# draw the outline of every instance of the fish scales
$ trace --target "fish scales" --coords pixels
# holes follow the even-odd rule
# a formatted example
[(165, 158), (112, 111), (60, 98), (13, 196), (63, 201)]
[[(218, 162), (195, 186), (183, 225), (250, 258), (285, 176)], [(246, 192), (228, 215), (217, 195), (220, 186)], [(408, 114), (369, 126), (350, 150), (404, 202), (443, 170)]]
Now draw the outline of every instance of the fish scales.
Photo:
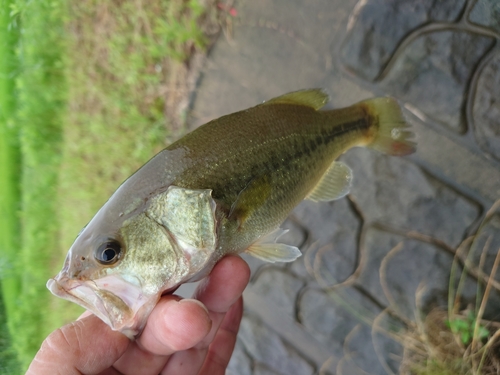
[(415, 151), (415, 145), (410, 139), (412, 135), (396, 101), (390, 98), (374, 98), (343, 109), (318, 111), (327, 101), (327, 95), (321, 90), (313, 89), (286, 94), (258, 106), (213, 120), (177, 141), (158, 154), (124, 182), (78, 236), (68, 253), (63, 270), (46, 285), (56, 295), (73, 301), (91, 310), (113, 328), (133, 337), (142, 329), (149, 314), (163, 292), (173, 290), (181, 283), (197, 280), (207, 275), (223, 255), (245, 251), (265, 261), (291, 261), (301, 255), (299, 248), (275, 242), (283, 232), (278, 226), (303, 198), (319, 201), (338, 199), (349, 193), (353, 172), (344, 164), (335, 161), (342, 153), (354, 146), (366, 146), (393, 155), (405, 155)]
[[(173, 185), (191, 189), (213, 189), (212, 197), (222, 204), (222, 209), (228, 211), (240, 192), (246, 187), (251, 180), (263, 176), (269, 176), (273, 189), (269, 199), (255, 211), (246, 227), (255, 232), (261, 232), (282, 222), (288, 213), (306, 194), (317, 182), (329, 165), (348, 148), (356, 144), (366, 143), (370, 127), (375, 125), (372, 119), (362, 107), (320, 112), (302, 105), (275, 104), (267, 106), (258, 106), (243, 112), (225, 116), (200, 128), (195, 132), (170, 146), (166, 150), (173, 150), (182, 147), (188, 150), (187, 157), (200, 161), (183, 172), (174, 180)], [(223, 135), (230, 134), (227, 144), (217, 142)], [(246, 235), (240, 227), (238, 242), (242, 242)], [(203, 174), (197, 173), (200, 168), (205, 169)], [(232, 233), (222, 233), (224, 238)], [(250, 233), (247, 237), (252, 237), (256, 233)]]

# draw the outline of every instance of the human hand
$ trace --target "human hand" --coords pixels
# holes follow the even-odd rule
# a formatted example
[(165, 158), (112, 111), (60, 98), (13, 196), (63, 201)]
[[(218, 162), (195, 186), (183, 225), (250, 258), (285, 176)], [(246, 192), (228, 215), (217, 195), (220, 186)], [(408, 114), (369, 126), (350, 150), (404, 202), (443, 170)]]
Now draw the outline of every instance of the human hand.
[(177, 374), (194, 375), (198, 374), (223, 375), (233, 351), (242, 315), (243, 303), (241, 295), (249, 280), (250, 272), (247, 263), (237, 256), (228, 256), (219, 262), (208, 277), (198, 287), (193, 299), (185, 299), (172, 295), (163, 296), (152, 312), (142, 333), (137, 340), (132, 341), (122, 334), (112, 330), (103, 322), (93, 314), (85, 313), (76, 321), (56, 330), (46, 338), (28, 370), (27, 375), (54, 375), (101, 374), (166, 375)]

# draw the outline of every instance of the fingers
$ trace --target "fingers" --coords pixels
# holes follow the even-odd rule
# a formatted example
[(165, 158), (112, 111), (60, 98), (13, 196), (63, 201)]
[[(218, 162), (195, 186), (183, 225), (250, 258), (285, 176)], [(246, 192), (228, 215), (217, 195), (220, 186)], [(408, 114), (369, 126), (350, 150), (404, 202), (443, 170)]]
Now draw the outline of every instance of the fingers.
[[(241, 258), (234, 256), (230, 256), (221, 260), (215, 267), (210, 275), (199, 287), (195, 295), (208, 308), (210, 317), (212, 322), (211, 332), (195, 346), (189, 350), (178, 352), (172, 355), (162, 373), (163, 374), (173, 374), (180, 373), (188, 375), (198, 373), (204, 362), (207, 354), (207, 348), (214, 339), (221, 323), (226, 313), (231, 307), (240, 297), (249, 280), (250, 272), (248, 265)], [(219, 349), (212, 354), (213, 357), (217, 356), (222, 357), (231, 355), (234, 344), (227, 346), (219, 345)], [(236, 314), (230, 318), (232, 322), (235, 319), (241, 319), (241, 314)]]
[(226, 315), (212, 343), (210, 344), (207, 355), (202, 368), (199, 374), (204, 375), (224, 375), (234, 349), (243, 312), (243, 300), (241, 296), (238, 301), (234, 304)]
[[(64, 374), (87, 374), (91, 373), (112, 374), (149, 374), (168, 373), (197, 374), (203, 363), (209, 374), (218, 374), (220, 370), (226, 367), (233, 349), (242, 312), (242, 302), (238, 300), (248, 282), (250, 272), (247, 264), (240, 257), (230, 256), (222, 260), (217, 264), (209, 277), (203, 282), (196, 295), (199, 300), (181, 300), (175, 296), (164, 296), (154, 309), (142, 334), (137, 341), (129, 345), (129, 339), (120, 333), (112, 330), (96, 316), (83, 314), (77, 321), (54, 332), (46, 339), (28, 371), (27, 375)], [(237, 302), (218, 331), (227, 311)], [(214, 341), (207, 356), (207, 347)]]
[(176, 296), (169, 295), (162, 298), (151, 313), (144, 331), (134, 344), (130, 346), (122, 357), (115, 363), (114, 367), (124, 374), (158, 374), (165, 365), (171, 353), (191, 348), (204, 338), (210, 332), (211, 322), (206, 309), (199, 301), (187, 299), (181, 300)]
[(209, 311), (216, 312), (227, 312), (229, 308), (238, 300), (249, 281), (250, 274), (250, 270), (246, 262), (238, 256), (229, 256), (222, 259), (214, 268), (210, 275), (200, 284), (195, 293), (194, 297), (203, 303), (207, 307)]
[(47, 337), (29, 368), (27, 375), (81, 374), (98, 373), (110, 367), (126, 350), (129, 344), (129, 339), (121, 333), (112, 330), (98, 318), (93, 315), (64, 326)]
[(198, 301), (190, 299), (179, 300), (176, 296), (167, 296), (162, 298), (153, 311), (150, 317), (143, 333), (138, 340), (138, 343), (146, 350), (158, 355), (168, 355), (174, 352), (187, 349), (198, 343), (202, 338), (206, 336), (210, 329), (212, 324), (209, 318), (207, 309)]
[(202, 284), (195, 293), (195, 297), (203, 303), (209, 311), (212, 322), (212, 328), (210, 333), (197, 346), (198, 348), (207, 347), (212, 342), (225, 314), (234, 303), (238, 300), (249, 281), (250, 275), (250, 270), (246, 262), (239, 257), (235, 256), (231, 256), (223, 259), (214, 269), (210, 275)]

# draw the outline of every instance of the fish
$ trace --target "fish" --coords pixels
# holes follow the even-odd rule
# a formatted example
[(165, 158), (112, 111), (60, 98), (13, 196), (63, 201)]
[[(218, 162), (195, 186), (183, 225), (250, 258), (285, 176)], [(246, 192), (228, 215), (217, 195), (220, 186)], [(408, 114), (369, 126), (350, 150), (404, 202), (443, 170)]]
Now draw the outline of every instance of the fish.
[(220, 259), (229, 254), (247, 253), (268, 262), (291, 262), (301, 255), (299, 248), (276, 241), (285, 231), (279, 227), (295, 206), (305, 199), (319, 202), (340, 199), (349, 193), (353, 177), (351, 169), (337, 158), (349, 149), (358, 146), (367, 147), (390, 155), (401, 156), (413, 153), (416, 149), (413, 132), (396, 99), (388, 97), (371, 98), (342, 109), (320, 110), (329, 100), (328, 94), (320, 88), (292, 92), (267, 101), (248, 109), (220, 117), (201, 126), (156, 154), (121, 185), (78, 235), (69, 250), (61, 272), (47, 282), (47, 287), (54, 295), (76, 303), (93, 312), (113, 329), (133, 338), (140, 334), (152, 310), (162, 295), (173, 292), (181, 284), (204, 279)]

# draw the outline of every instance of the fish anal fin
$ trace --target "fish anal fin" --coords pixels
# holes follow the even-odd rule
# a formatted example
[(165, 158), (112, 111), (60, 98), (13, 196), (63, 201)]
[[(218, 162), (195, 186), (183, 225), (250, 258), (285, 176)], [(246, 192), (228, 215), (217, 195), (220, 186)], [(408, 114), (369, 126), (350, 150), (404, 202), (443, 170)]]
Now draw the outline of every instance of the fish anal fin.
[(328, 102), (329, 98), (328, 94), (321, 89), (309, 89), (305, 90), (302, 90), (289, 93), (283, 95), (269, 100), (261, 105), (276, 104), (291, 104), (307, 106), (317, 110), (321, 108)]
[(265, 175), (257, 176), (251, 180), (243, 190), (241, 190), (236, 200), (231, 206), (228, 216), (228, 220), (237, 220), (239, 224), (239, 227), (243, 226), (245, 222), (252, 214), (255, 210), (263, 205), (271, 194), (272, 188), (270, 175)]
[(341, 162), (333, 162), (330, 166), (314, 189), (310, 192), (306, 198), (313, 201), (329, 201), (339, 199), (343, 197), (349, 193), (353, 177), (352, 170), (345, 164)]
[(249, 247), (245, 252), (257, 258), (271, 263), (278, 262), (289, 262), (293, 261), (302, 255), (299, 249), (293, 246), (280, 243), (276, 243), (276, 240), (287, 231), (279, 228), (277, 230), (261, 238)]

